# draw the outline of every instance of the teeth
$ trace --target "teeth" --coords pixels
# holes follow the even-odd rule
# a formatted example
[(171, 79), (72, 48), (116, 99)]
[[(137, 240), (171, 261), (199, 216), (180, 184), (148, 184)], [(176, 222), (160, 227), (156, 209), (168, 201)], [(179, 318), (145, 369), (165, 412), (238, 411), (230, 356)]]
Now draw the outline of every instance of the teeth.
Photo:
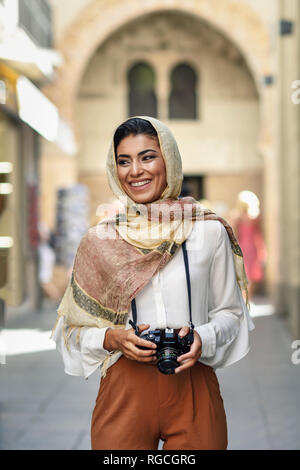
[(135, 183), (131, 183), (132, 186), (141, 186), (146, 184), (152, 180), (146, 180), (141, 182)]

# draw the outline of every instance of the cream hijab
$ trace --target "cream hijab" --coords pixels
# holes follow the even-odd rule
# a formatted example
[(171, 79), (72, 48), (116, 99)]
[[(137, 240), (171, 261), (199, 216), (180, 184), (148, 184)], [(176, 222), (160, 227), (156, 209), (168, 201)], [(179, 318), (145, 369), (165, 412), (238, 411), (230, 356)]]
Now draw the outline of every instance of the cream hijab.
[[(163, 200), (168, 198), (177, 199), (180, 194), (183, 180), (182, 166), (182, 162), (179, 150), (175, 139), (170, 129), (162, 122), (152, 117), (144, 116), (138, 116), (135, 118), (143, 119), (151, 123), (157, 133), (160, 147), (166, 166), (166, 172), (167, 186), (159, 199)], [(120, 184), (117, 174), (117, 170), (113, 138), (112, 140), (107, 157), (106, 166), (106, 171), (109, 184), (114, 195), (118, 198), (126, 196), (128, 198), (130, 206), (136, 204), (124, 191)]]

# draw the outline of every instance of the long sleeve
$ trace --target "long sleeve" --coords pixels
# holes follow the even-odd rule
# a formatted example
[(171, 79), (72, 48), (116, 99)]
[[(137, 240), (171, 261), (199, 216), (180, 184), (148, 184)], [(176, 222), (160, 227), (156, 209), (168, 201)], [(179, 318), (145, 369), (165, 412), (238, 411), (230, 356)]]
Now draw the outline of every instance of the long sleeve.
[(68, 346), (66, 348), (63, 331), (63, 318), (60, 318), (53, 335), (53, 338), (61, 355), (63, 360), (65, 373), (71, 375), (89, 377), (101, 364), (106, 357), (111, 353), (103, 348), (104, 339), (107, 328), (82, 327), (80, 331), (80, 342), (77, 338), (77, 329), (74, 330), (68, 339)]
[(195, 328), (202, 340), (202, 354), (199, 360), (203, 363), (212, 367), (220, 367), (227, 357), (238, 335), (240, 326), (240, 320), (243, 314), (243, 310), (235, 273), (234, 261), (229, 238), (225, 228), (222, 224), (219, 224), (220, 230), (217, 244), (210, 267), (208, 287), (208, 322)]

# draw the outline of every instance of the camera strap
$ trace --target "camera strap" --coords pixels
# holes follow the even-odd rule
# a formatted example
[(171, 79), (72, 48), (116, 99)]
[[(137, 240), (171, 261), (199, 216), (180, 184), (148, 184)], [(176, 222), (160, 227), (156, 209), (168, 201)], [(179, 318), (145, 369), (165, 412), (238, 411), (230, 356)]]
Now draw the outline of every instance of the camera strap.
[[(186, 241), (184, 241), (182, 245), (184, 260), (186, 276), (188, 292), (189, 304), (190, 325), (191, 329), (194, 329), (194, 326), (192, 322), (191, 300), (191, 287), (190, 280), (189, 265), (186, 247)], [(137, 320), (137, 312), (135, 299), (132, 299), (131, 303), (133, 320), (134, 326), (130, 320), (130, 324), (136, 328)]]

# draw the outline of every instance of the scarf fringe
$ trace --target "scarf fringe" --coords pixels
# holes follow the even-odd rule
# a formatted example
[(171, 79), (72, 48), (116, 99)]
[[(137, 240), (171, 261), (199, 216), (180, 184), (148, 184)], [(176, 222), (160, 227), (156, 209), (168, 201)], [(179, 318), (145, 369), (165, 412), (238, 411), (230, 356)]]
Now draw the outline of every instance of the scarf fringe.
[(101, 369), (101, 377), (104, 378), (106, 376), (108, 368), (109, 368), (110, 356), (109, 356), (105, 358), (102, 364)]
[(50, 339), (53, 339), (54, 332), (57, 326), (58, 322), (60, 318), (60, 315), (58, 314), (51, 332)]
[(243, 256), (237, 255), (239, 254), (234, 253), (234, 261), (236, 274), (236, 278), (240, 289), (244, 297), (245, 303), (249, 311), (250, 311), (250, 307), (248, 291), (248, 280), (246, 275)]
[[(62, 334), (64, 339), (64, 343), (68, 351), (70, 351), (69, 340), (71, 335), (74, 331), (74, 330), (78, 329), (76, 336), (76, 344), (78, 345), (80, 344), (80, 340), (81, 328), (83, 328), (83, 326), (71, 326), (64, 323), (62, 327)], [(60, 319), (60, 318), (64, 316), (62, 314), (58, 314), (54, 325), (51, 332), (50, 339), (53, 339), (53, 336), (57, 326)]]
[(114, 363), (122, 356), (122, 352), (118, 350), (117, 350), (105, 358), (101, 364), (101, 378), (105, 378), (107, 373), (107, 371), (112, 364), (113, 363)]

